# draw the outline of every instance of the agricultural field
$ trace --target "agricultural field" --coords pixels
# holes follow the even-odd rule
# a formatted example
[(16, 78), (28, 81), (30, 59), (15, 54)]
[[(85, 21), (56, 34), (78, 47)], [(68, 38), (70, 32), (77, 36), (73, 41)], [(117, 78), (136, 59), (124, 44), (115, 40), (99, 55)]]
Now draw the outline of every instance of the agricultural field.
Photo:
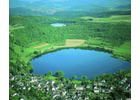
[[(80, 18), (86, 20), (87, 20), (87, 22), (113, 22), (111, 23), (116, 22), (131, 22), (131, 15), (113, 15), (107, 18), (97, 18), (88, 16), (82, 17)], [(91, 21), (88, 21), (89, 19)]]

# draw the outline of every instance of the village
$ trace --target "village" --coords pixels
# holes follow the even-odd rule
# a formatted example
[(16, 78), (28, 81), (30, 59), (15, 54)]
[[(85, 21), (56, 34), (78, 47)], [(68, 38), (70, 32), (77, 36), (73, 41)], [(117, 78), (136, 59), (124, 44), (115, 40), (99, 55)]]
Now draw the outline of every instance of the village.
[[(24, 95), (33, 89), (37, 91), (41, 91), (42, 94), (47, 94), (48, 97), (52, 98), (52, 100), (91, 100), (90, 97), (91, 95), (96, 96), (100, 95), (98, 96), (100, 97), (96, 100), (108, 100), (108, 94), (113, 91), (113, 90), (117, 88), (112, 85), (106, 84), (106, 80), (101, 80), (100, 82), (88, 83), (84, 85), (73, 83), (72, 79), (71, 81), (53, 80), (44, 80), (42, 79), (46, 76), (30, 76), (26, 73), (23, 74), (25, 75), (18, 75), (14, 76), (10, 74), (9, 77), (9, 81), (10, 83), (9, 88), (11, 88), (11, 89), (15, 87)], [(118, 82), (120, 88), (127, 92), (131, 92), (131, 81), (125, 77)], [(18, 96), (21, 94), (15, 93), (10, 96)], [(122, 98), (118, 98), (115, 100), (122, 100)], [(19, 100), (26, 100), (21, 97)], [(131, 99), (127, 99), (125, 100), (129, 100)], [(13, 85), (12, 83), (13, 81)], [(44, 100), (46, 100), (45, 98)], [(47, 100), (49, 100), (48, 98)]]

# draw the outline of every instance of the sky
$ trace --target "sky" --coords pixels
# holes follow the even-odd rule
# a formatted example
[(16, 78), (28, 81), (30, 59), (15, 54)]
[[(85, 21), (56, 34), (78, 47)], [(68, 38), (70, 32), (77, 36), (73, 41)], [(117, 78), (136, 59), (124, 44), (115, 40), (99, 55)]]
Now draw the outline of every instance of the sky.
[(15, 7), (30, 6), (35, 6), (33, 5), (38, 6), (49, 4), (55, 3), (54, 4), (56, 3), (61, 5), (62, 4), (67, 4), (65, 5), (72, 4), (78, 5), (82, 4), (84, 5), (85, 4), (96, 4), (94, 3), (99, 4), (107, 4), (111, 3), (124, 2), (131, 2), (131, 0), (9, 0), (9, 7)]

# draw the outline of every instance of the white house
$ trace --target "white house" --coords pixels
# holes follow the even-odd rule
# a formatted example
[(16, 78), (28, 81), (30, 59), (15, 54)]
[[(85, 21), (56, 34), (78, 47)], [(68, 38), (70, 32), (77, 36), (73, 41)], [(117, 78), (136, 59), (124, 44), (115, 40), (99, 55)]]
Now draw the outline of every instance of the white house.
[(111, 85), (110, 90), (113, 90), (113, 87)]
[(38, 85), (39, 88), (41, 88), (40, 82)]
[(103, 83), (105, 83), (105, 80), (100, 81)]
[(65, 95), (66, 93), (66, 91), (62, 91), (62, 95)]
[(76, 95), (72, 95), (71, 97), (72, 99), (76, 98)]
[(50, 80), (49, 79), (49, 84), (54, 84), (55, 82), (56, 81)]
[(26, 89), (26, 87), (23, 87), (23, 89)]
[(19, 100), (25, 100), (21, 97), (19, 98), (17, 99)]
[(83, 90), (84, 88), (84, 87), (79, 85), (78, 87), (75, 83), (75, 89), (78, 90)]
[(12, 77), (11, 80), (14, 80), (15, 78), (16, 77)]
[(17, 95), (18, 96), (20, 94), (15, 93), (11, 96), (16, 96)]
[(30, 90), (32, 88), (30, 87), (27, 89)]
[(30, 77), (31, 79), (30, 83), (31, 82), (36, 82), (39, 81), (35, 78), (37, 77)]
[(87, 83), (86, 88), (90, 88), (90, 84), (88, 84)]
[(53, 94), (51, 97), (54, 98), (58, 96), (60, 96), (60, 94), (58, 93)]
[(94, 89), (94, 93), (99, 93), (99, 89)]
[(55, 90), (59, 89), (59, 86), (56, 85), (54, 86)]
[(97, 89), (97, 86), (95, 86), (94, 89)]

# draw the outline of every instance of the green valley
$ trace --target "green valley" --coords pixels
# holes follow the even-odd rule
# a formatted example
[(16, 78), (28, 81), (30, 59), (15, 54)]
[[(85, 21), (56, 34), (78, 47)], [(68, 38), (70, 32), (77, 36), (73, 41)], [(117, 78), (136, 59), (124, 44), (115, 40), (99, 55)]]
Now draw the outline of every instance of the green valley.
[[(108, 74), (104, 73), (99, 76), (94, 76), (92, 80), (88, 80), (86, 75), (81, 76), (79, 81), (78, 76), (73, 75), (72, 79), (66, 78), (63, 71), (59, 70), (53, 76), (51, 71), (47, 69), (45, 75), (32, 74), (33, 68), (30, 61), (43, 55), (59, 50), (66, 48), (81, 48), (87, 50), (93, 50), (105, 52), (110, 53), (112, 57), (126, 61), (131, 62), (131, 15), (130, 2), (124, 2), (124, 5), (120, 5), (120, 3), (115, 3), (111, 7), (109, 2), (109, 4), (105, 4), (102, 6), (92, 5), (86, 6), (85, 11), (77, 7), (71, 8), (68, 5), (67, 1), (64, 0), (67, 6), (65, 8), (64, 4), (61, 9), (60, 5), (55, 4), (57, 11), (50, 8), (49, 12), (53, 11), (53, 14), (47, 14), (50, 13), (46, 11), (47, 15), (43, 13), (46, 8), (44, 6), (34, 7), (34, 10), (31, 6), (29, 11), (27, 8), (25, 12), (23, 7), (18, 12), (14, 11), (15, 8), (11, 8), (9, 18), (9, 100), (119, 100), (124, 99), (131, 98), (131, 70), (129, 67), (127, 70), (121, 69), (113, 74)], [(61, 27), (54, 27), (50, 25), (54, 23), (63, 23), (67, 26)], [(33, 5), (37, 5), (37, 2), (30, 1)], [(21, 10), (22, 14), (19, 12)], [(36, 11), (41, 11), (39, 13)], [(81, 7), (81, 5), (78, 6)], [(44, 8), (44, 10), (41, 9)]]

